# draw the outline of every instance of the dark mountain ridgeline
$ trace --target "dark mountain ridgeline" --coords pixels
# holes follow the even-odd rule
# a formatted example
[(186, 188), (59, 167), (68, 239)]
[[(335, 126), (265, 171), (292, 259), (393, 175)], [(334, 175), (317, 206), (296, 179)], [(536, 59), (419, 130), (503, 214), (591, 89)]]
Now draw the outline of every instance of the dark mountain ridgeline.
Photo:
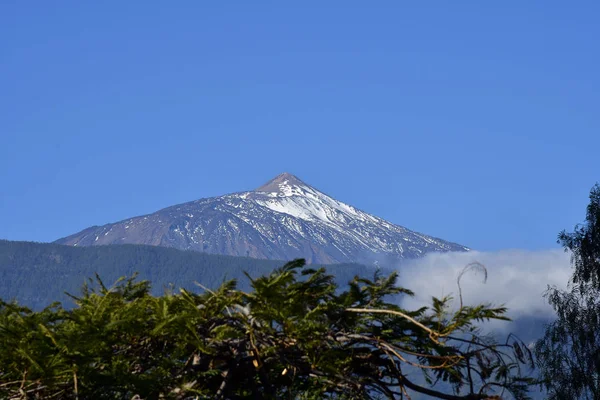
[[(218, 255), (153, 246), (135, 245), (115, 245), (84, 247), (78, 247), (41, 243), (8, 241), (0, 240), (0, 298), (6, 301), (14, 299), (21, 304), (38, 309), (42, 308), (55, 301), (61, 301), (67, 306), (72, 304), (71, 300), (64, 292), (75, 294), (79, 293), (82, 284), (97, 272), (108, 286), (122, 276), (130, 276), (138, 271), (140, 279), (151, 280), (154, 294), (159, 295), (170, 285), (196, 290), (201, 290), (193, 283), (196, 281), (209, 288), (217, 288), (224, 280), (237, 279), (239, 287), (245, 290), (249, 288), (249, 281), (243, 272), (247, 272), (254, 277), (261, 276), (284, 264), (284, 261), (258, 259)], [(374, 269), (356, 264), (327, 265), (326, 268), (345, 284), (356, 275), (371, 277)]]

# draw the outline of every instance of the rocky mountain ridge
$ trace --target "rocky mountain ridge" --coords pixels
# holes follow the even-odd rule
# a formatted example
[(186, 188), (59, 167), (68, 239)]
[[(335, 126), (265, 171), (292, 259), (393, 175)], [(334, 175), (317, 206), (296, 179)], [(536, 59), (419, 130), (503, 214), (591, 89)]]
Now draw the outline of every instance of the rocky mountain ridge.
[(162, 246), (219, 254), (283, 260), (303, 257), (310, 263), (373, 262), (377, 261), (392, 262), (405, 258), (420, 257), (429, 252), (450, 251), (467, 251), (466, 247), (422, 234), (388, 222), (335, 199), (310, 186), (291, 174), (283, 173), (255, 190), (202, 199), (166, 208), (151, 214), (132, 218), (115, 223), (91, 227), (73, 235), (58, 240), (57, 243), (76, 246), (88, 246), (129, 243)]

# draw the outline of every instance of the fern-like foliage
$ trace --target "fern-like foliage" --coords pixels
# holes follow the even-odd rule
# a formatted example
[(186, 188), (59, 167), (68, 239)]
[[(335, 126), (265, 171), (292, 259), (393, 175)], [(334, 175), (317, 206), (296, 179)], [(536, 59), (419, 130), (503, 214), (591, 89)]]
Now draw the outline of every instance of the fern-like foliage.
[[(522, 376), (521, 365), (531, 363), (528, 349), (516, 340), (498, 344), (478, 335), (473, 322), (492, 319), (505, 319), (505, 309), (485, 305), (462, 306), (455, 312), (450, 312), (451, 298), (433, 299), (432, 307), (415, 310), (403, 310), (392, 298), (397, 295), (412, 296), (412, 291), (396, 286), (397, 275), (383, 276), (377, 272), (372, 280), (355, 277), (342, 292), (325, 269), (305, 269), (304, 260), (295, 260), (267, 275), (251, 279), (251, 291), (238, 291), (235, 280), (226, 282), (217, 290), (185, 290), (156, 297), (151, 295), (149, 282), (123, 278), (109, 288), (98, 276), (83, 288), (81, 295), (73, 297), (78, 307), (67, 311), (56, 304), (37, 313), (13, 303), (0, 303), (0, 398), (17, 399), (41, 398), (64, 399), (342, 399), (409, 398), (411, 391), (443, 399), (485, 399), (494, 394), (525, 399), (532, 380)], [(423, 373), (423, 378), (416, 384), (415, 373)]]

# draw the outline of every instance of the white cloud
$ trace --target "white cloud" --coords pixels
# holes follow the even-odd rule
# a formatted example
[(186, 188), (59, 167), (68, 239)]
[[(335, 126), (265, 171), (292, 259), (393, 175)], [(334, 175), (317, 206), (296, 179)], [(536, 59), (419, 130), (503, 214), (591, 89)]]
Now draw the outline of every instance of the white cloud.
[(400, 275), (399, 284), (414, 291), (417, 295), (413, 298), (404, 300), (403, 306), (410, 309), (431, 303), (431, 296), (441, 297), (452, 293), (458, 305), (458, 289), (456, 281), (459, 274), (466, 265), (473, 262), (479, 262), (485, 266), (488, 273), (487, 282), (483, 283), (483, 273), (468, 272), (463, 275), (461, 283), (464, 304), (473, 305), (482, 303), (503, 304), (508, 308), (508, 316), (513, 319), (528, 317), (550, 318), (555, 314), (542, 295), (549, 285), (554, 285), (560, 288), (565, 288), (571, 274), (570, 255), (559, 249), (542, 251), (506, 250), (495, 252), (480, 252), (476, 251), (466, 252), (431, 254), (423, 258), (405, 262), (398, 268)]

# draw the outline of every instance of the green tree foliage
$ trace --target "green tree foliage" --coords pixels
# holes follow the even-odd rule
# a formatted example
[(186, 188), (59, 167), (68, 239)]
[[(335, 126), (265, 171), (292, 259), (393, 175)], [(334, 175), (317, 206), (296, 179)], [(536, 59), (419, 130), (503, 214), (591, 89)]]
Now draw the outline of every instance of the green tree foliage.
[[(411, 292), (396, 285), (396, 274), (386, 276), (376, 273), (372, 280), (355, 277), (342, 292), (325, 269), (306, 269), (303, 260), (296, 260), (267, 275), (251, 279), (252, 291), (237, 290), (235, 281), (226, 282), (216, 290), (185, 290), (156, 297), (150, 294), (148, 281), (120, 279), (113, 287), (106, 287), (99, 278), (84, 287), (74, 309), (66, 310), (55, 304), (37, 313), (12, 303), (0, 303), (0, 398), (21, 399), (309, 399), (335, 398), (340, 399), (408, 398), (410, 391), (442, 399), (485, 399), (495, 393), (524, 400), (532, 380), (521, 375), (521, 364), (531, 362), (526, 348), (517, 342), (502, 344), (477, 334), (476, 321), (505, 318), (505, 309), (486, 305), (450, 307), (451, 298), (433, 299), (432, 307), (408, 311), (389, 301), (394, 296), (412, 296)], [(424, 375), (424, 384), (415, 383), (420, 374)], [(447, 390), (440, 390), (443, 381)]]
[(567, 291), (550, 287), (546, 296), (558, 315), (556, 321), (547, 326), (544, 338), (536, 344), (535, 350), (543, 381), (548, 391), (548, 399), (600, 399), (600, 222), (600, 185), (596, 184), (591, 191), (585, 224), (576, 226), (573, 233), (560, 232), (558, 240), (567, 251), (571, 252), (574, 269)]

